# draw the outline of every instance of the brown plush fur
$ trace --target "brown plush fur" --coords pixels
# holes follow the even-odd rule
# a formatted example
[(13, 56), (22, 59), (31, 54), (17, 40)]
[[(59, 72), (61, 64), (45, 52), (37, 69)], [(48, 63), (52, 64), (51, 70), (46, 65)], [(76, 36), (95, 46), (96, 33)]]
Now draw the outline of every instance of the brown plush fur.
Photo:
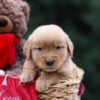
[[(24, 64), (24, 69), (23, 67), (22, 73), (20, 77), (21, 82), (28, 82), (33, 80), (35, 76), (37, 70), (39, 69), (43, 70), (42, 71), (39, 77), (36, 82), (36, 88), (38, 92), (42, 92), (46, 90), (51, 85), (56, 83), (60, 80), (73, 79), (80, 78), (81, 80), (84, 72), (79, 68), (78, 68), (72, 60), (73, 52), (74, 47), (72, 42), (69, 37), (59, 26), (55, 25), (45, 25), (37, 28), (30, 36), (24, 46), (24, 52), (26, 56), (26, 60)], [(46, 61), (53, 61), (55, 62), (51, 65), (47, 65)]]

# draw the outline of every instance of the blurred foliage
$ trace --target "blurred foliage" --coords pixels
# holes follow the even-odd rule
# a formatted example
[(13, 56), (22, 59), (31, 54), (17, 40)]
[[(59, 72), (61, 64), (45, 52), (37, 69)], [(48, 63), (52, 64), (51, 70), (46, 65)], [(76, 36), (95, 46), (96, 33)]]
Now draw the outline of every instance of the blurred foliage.
[(82, 100), (100, 100), (100, 79), (99, 81), (100, 73), (100, 45), (99, 47), (100, 39), (100, 0), (25, 0), (30, 4), (31, 8), (31, 15), (29, 23), (29, 29), (25, 36), (23, 37), (27, 38), (30, 33), (37, 27), (41, 25), (48, 24), (56, 24), (62, 27), (69, 35), (73, 42), (75, 46), (74, 54), (74, 58), (73, 59), (77, 65), (81, 66), (85, 71), (85, 76), (83, 82), (85, 84), (85, 88), (86, 88), (84, 96), (83, 95)]

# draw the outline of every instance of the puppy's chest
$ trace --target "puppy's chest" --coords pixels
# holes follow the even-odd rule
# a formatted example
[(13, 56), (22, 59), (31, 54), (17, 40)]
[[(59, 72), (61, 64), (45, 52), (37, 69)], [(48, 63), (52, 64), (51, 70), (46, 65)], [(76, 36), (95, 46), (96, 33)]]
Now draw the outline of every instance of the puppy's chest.
[(59, 81), (60, 80), (65, 80), (69, 78), (69, 76), (64, 74), (60, 74), (58, 73), (56, 74)]

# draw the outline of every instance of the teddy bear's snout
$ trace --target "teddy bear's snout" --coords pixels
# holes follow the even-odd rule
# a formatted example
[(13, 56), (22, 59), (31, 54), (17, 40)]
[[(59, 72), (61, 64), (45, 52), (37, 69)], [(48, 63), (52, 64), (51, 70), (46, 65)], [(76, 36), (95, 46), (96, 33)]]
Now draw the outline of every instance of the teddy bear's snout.
[(6, 19), (4, 18), (0, 18), (0, 27), (4, 27), (7, 26), (8, 23)]
[(54, 63), (55, 62), (54, 59), (46, 59), (45, 62), (47, 66), (51, 67)]

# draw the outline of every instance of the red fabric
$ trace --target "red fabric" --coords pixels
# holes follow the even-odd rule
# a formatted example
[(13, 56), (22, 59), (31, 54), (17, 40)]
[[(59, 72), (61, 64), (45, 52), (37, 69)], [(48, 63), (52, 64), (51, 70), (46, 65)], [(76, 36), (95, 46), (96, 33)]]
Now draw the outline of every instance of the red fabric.
[[(26, 84), (19, 84), (19, 78), (17, 78), (13, 76), (14, 77), (8, 76), (6, 76), (8, 77), (4, 79), (5, 76), (0, 76), (0, 100), (38, 100), (37, 97), (37, 95), (35, 87), (35, 82), (30, 83)], [(3, 80), (6, 84), (4, 86), (3, 82)]]
[(78, 96), (82, 96), (84, 94), (85, 90), (84, 84), (82, 83), (81, 82), (79, 89)]
[(8, 64), (9, 64), (13, 66), (15, 62), (16, 54), (16, 47), (15, 47), (18, 42), (20, 42), (20, 38), (16, 37), (15, 34), (11, 33), (7, 33), (7, 34), (2, 33), (1, 35), (0, 33), (0, 69), (3, 69), (7, 63)]

